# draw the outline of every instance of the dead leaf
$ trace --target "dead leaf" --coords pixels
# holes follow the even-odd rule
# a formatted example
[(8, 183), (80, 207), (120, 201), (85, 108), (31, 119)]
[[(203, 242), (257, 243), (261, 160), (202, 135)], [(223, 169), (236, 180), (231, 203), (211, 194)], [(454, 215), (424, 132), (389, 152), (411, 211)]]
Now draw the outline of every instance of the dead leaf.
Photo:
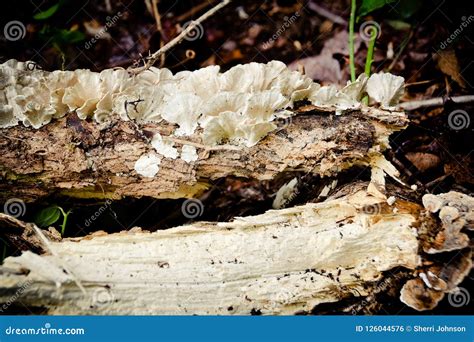
[[(348, 33), (345, 31), (340, 31), (331, 38), (326, 41), (323, 48), (318, 56), (312, 56), (298, 60), (292, 62), (288, 67), (292, 70), (298, 70), (298, 65), (303, 65), (307, 76), (322, 83), (345, 83), (345, 78), (338, 60), (333, 57), (336, 53), (347, 57), (349, 53), (348, 44)], [(359, 38), (355, 40), (355, 52), (359, 49), (361, 42)]]
[(459, 63), (454, 50), (441, 50), (436, 54), (435, 53), (434, 58), (437, 63), (438, 68), (446, 75), (450, 77), (454, 81), (461, 87), (464, 88), (466, 87), (465, 81), (461, 75)]
[(440, 158), (436, 155), (430, 153), (414, 152), (410, 152), (405, 155), (405, 156), (420, 172), (424, 172), (430, 169), (437, 167), (440, 163)]

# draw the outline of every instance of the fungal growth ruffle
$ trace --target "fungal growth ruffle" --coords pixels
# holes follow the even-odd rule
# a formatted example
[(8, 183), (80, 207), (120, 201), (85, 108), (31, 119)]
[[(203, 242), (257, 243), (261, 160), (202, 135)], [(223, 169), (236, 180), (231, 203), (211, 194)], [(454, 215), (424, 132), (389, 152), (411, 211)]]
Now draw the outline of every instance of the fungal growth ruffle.
[[(236, 66), (221, 74), (219, 66), (212, 66), (193, 71), (185, 71), (174, 74), (168, 69), (151, 68), (137, 75), (130, 75), (125, 69), (108, 69), (98, 73), (85, 70), (47, 72), (39, 69), (35, 63), (10, 60), (0, 66), (0, 129), (20, 124), (37, 129), (74, 110), (80, 119), (91, 119), (102, 125), (117, 120), (132, 120), (137, 123), (159, 122), (163, 120), (176, 126), (173, 136), (200, 135), (203, 144), (211, 146), (224, 143), (250, 147), (256, 144), (270, 132), (276, 129), (278, 120), (286, 120), (294, 114), (292, 110), (297, 102), (306, 101), (316, 106), (331, 109), (338, 114), (361, 108), (361, 98), (368, 95), (372, 103), (380, 105), (383, 109), (393, 110), (403, 92), (403, 78), (389, 74), (376, 74), (368, 78), (364, 75), (340, 89), (333, 85), (322, 86), (296, 71), (290, 71), (283, 62), (273, 61), (266, 64), (253, 63)], [(180, 156), (170, 139), (158, 135), (153, 138), (151, 143), (159, 155), (144, 156), (137, 166), (141, 174), (153, 175), (159, 166), (159, 157), (178, 158), (191, 162), (198, 158), (192, 146), (184, 146)]]

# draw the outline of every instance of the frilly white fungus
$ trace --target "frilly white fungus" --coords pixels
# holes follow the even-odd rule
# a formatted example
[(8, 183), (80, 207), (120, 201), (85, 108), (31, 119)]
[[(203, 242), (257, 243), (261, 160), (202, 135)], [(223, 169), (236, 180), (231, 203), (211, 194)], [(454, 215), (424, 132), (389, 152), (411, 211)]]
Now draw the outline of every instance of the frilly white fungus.
[(162, 155), (167, 158), (176, 159), (179, 155), (178, 151), (174, 146), (174, 142), (165, 140), (159, 133), (156, 133), (153, 137), (151, 143), (151, 144), (156, 151), (158, 153)]
[[(338, 114), (361, 107), (361, 99), (368, 94), (371, 100), (388, 109), (394, 108), (403, 93), (403, 77), (380, 73), (367, 78), (364, 74), (341, 89), (333, 85), (322, 87), (306, 76), (288, 69), (284, 63), (274, 60), (266, 64), (252, 63), (236, 66), (221, 74), (219, 66), (212, 66), (193, 71), (184, 71), (173, 75), (169, 69), (151, 68), (137, 75), (131, 75), (123, 69), (108, 69), (98, 73), (85, 70), (46, 72), (38, 69), (34, 63), (10, 60), (0, 65), (0, 128), (10, 127), (20, 123), (37, 129), (74, 110), (80, 119), (91, 119), (99, 123), (120, 119), (140, 123), (165, 121), (176, 125), (175, 136), (188, 136), (197, 133), (205, 144), (213, 145), (227, 143), (250, 147), (256, 144), (277, 127), (275, 120), (294, 115), (291, 110), (296, 101), (306, 100), (317, 106), (331, 108)], [(177, 153), (169, 142), (165, 142), (157, 137), (153, 145), (158, 153), (168, 158), (177, 158)]]
[(199, 158), (198, 157), (197, 151), (195, 147), (190, 145), (183, 145), (182, 148), (181, 155), (181, 159), (188, 163), (195, 161)]
[(404, 78), (387, 73), (377, 73), (379, 74), (374, 74), (368, 79), (367, 84), (367, 92), (371, 99), (381, 104), (381, 107), (388, 109), (395, 107), (398, 103), (404, 91)]
[(162, 159), (158, 158), (155, 154), (145, 154), (147, 155), (142, 155), (136, 162), (134, 168), (136, 172), (140, 175), (144, 177), (152, 178), (158, 173), (161, 160)]

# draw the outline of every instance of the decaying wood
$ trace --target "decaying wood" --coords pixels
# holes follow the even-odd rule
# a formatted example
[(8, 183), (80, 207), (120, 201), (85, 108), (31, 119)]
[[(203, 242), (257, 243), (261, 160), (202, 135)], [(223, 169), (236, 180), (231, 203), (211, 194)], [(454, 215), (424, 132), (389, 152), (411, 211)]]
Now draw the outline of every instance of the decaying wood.
[[(467, 231), (472, 228), (473, 198), (459, 193), (438, 194), (441, 205), (458, 209), (458, 216), (441, 221), (432, 215), (434, 198), (431, 194), (424, 200), (427, 210), (416, 204), (399, 199), (390, 204), (367, 193), (366, 186), (348, 186), (325, 202), (269, 211), (262, 215), (238, 218), (229, 223), (213, 223), (201, 222), (153, 233), (143, 231), (139, 228), (111, 235), (101, 232), (81, 238), (74, 238), (48, 243), (49, 253), (39, 255), (27, 250), (20, 256), (7, 258), (0, 270), (0, 303), (11, 303), (13, 298), (29, 308), (41, 307), (51, 314), (289, 314), (309, 312), (321, 304), (340, 302), (348, 298), (361, 298), (361, 305), (372, 306), (377, 303), (374, 296), (383, 291), (401, 291), (401, 301), (418, 310), (431, 309), (463, 280), (472, 267), (472, 253), (461, 244), (452, 256), (439, 245), (439, 256), (433, 257), (433, 250), (425, 253), (426, 246), (432, 246), (442, 233), (446, 241), (459, 234), (459, 221)], [(28, 225), (0, 213), (0, 223), (22, 230)], [(392, 279), (393, 271), (401, 268), (405, 270), (401, 280), (405, 281), (407, 272), (413, 276), (404, 286), (396, 279)]]
[(313, 203), (281, 210), (273, 210), (261, 215), (236, 219), (229, 223), (199, 223), (151, 233), (135, 230), (110, 235), (97, 233), (84, 238), (65, 239), (61, 242), (52, 242), (50, 247), (86, 289), (87, 296), (74, 284), (70, 276), (63, 272), (56, 257), (52, 255), (38, 255), (28, 251), (17, 257), (7, 258), (1, 270), (3, 274), (0, 278), (0, 302), (5, 302), (21, 288), (17, 299), (28, 307), (43, 307), (53, 314), (292, 314), (303, 311), (308, 312), (318, 304), (335, 302), (349, 296), (367, 296), (381, 277), (383, 272), (400, 266), (413, 270), (420, 264), (416, 229), (420, 209), (417, 205), (399, 200), (392, 207), (362, 190), (346, 196), (317, 204)]
[(172, 125), (162, 124), (148, 124), (139, 128), (132, 122), (118, 121), (108, 125), (102, 125), (78, 119), (73, 113), (36, 130), (19, 126), (0, 130), (0, 174), (2, 178), (0, 185), (0, 195), (3, 199), (18, 197), (26, 201), (50, 194), (54, 192), (76, 197), (103, 198), (119, 198), (124, 196), (166, 198), (192, 197), (203, 191), (210, 180), (228, 176), (246, 177), (261, 180), (270, 180), (282, 172), (300, 170), (324, 176), (335, 174), (354, 165), (369, 165), (372, 157), (388, 147), (388, 136), (394, 131), (404, 128), (407, 122), (406, 116), (401, 112), (391, 112), (368, 108), (339, 116), (314, 106), (307, 106), (289, 120), (281, 129), (270, 134), (256, 145), (250, 148), (233, 146), (206, 147), (202, 145), (197, 135), (184, 140), (198, 147), (199, 160), (191, 163), (167, 158), (162, 160), (158, 174), (153, 178), (143, 178), (134, 171), (134, 165), (141, 155), (152, 150), (148, 139), (159, 131), (163, 136), (169, 136), (173, 129)]
[[(423, 205), (429, 212), (437, 215), (439, 219), (438, 224), (423, 224), (421, 230), (420, 248), (428, 255), (429, 262), (425, 262), (425, 266), (418, 270), (417, 278), (408, 281), (401, 290), (401, 301), (413, 308), (420, 311), (433, 309), (444, 298), (446, 293), (452, 293), (457, 290), (458, 286), (470, 272), (473, 266), (471, 248), (470, 250), (468, 232), (474, 230), (474, 197), (452, 191), (447, 193), (438, 195), (427, 194), (423, 198)], [(449, 257), (444, 261), (431, 257), (443, 253), (448, 253)]]

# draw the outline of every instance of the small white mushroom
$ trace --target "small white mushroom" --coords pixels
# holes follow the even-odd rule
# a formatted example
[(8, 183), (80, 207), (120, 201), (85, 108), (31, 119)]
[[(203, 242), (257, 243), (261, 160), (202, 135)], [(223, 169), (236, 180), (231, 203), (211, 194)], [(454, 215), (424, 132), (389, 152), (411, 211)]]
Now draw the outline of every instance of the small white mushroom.
[(161, 160), (159, 157), (154, 154), (149, 153), (151, 154), (143, 155), (136, 161), (134, 168), (137, 173), (143, 177), (152, 178), (158, 173)]
[(158, 153), (162, 155), (167, 158), (175, 159), (177, 158), (179, 154), (177, 150), (174, 146), (174, 142), (167, 140), (163, 139), (163, 137), (158, 133), (156, 133), (153, 137), (151, 141), (151, 144), (156, 151)]
[(379, 73), (371, 75), (367, 82), (367, 92), (370, 98), (379, 103), (384, 108), (390, 109), (397, 105), (400, 99), (404, 92), (404, 78), (387, 73)]
[(201, 114), (197, 109), (201, 107), (202, 102), (201, 98), (191, 93), (182, 93), (176, 95), (164, 104), (162, 116), (166, 121), (180, 125), (178, 129), (175, 133), (179, 136), (182, 135), (192, 135), (197, 127), (198, 125), (198, 120)]
[(188, 163), (195, 161), (198, 159), (198, 155), (195, 147), (191, 145), (183, 145), (182, 148), (181, 155), (181, 159)]

